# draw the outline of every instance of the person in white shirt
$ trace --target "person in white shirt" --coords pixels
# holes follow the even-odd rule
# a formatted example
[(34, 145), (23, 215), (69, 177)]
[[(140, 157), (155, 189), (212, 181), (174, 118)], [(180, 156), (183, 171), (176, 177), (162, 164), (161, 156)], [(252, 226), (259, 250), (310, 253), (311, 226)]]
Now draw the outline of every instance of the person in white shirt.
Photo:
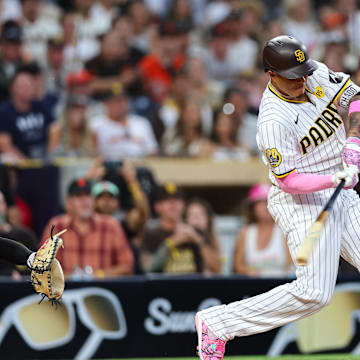
[(26, 52), (30, 55), (32, 59), (41, 63), (46, 56), (47, 43), (48, 39), (57, 37), (62, 35), (62, 29), (58, 20), (43, 13), (43, 8), (44, 4), (42, 0), (37, 1), (23, 0), (22, 3), (23, 25), (24, 41), (24, 47)]
[(19, 0), (0, 0), (0, 23), (2, 24), (7, 21), (10, 20), (18, 20), (21, 16), (21, 8)]
[(287, 15), (283, 24), (284, 29), (285, 33), (294, 36), (303, 42), (308, 49), (309, 52), (311, 53), (313, 49), (317, 46), (319, 42), (319, 38), (313, 35), (319, 31), (313, 15), (312, 3), (308, 0), (299, 1), (295, 0), (285, 0), (285, 7)]
[(149, 121), (145, 118), (128, 112), (129, 106), (128, 98), (123, 89), (119, 85), (119, 88), (113, 90), (102, 94), (106, 110), (106, 114), (94, 118), (92, 122), (91, 127), (95, 134), (99, 153), (106, 161), (118, 161), (127, 158), (139, 158), (157, 154), (158, 146)]

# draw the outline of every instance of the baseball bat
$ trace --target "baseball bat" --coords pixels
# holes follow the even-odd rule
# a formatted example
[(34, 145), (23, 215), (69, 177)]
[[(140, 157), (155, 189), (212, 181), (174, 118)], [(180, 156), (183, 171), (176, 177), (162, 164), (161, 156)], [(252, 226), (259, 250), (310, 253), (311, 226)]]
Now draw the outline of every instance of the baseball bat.
[(67, 229), (63, 229), (63, 230), (54, 235), (54, 237), (59, 237), (60, 236), (67, 231)]
[(327, 219), (335, 201), (340, 192), (344, 186), (345, 180), (343, 179), (339, 184), (330, 198), (326, 205), (310, 228), (297, 254), (296, 258), (297, 262), (301, 267), (306, 265), (311, 254), (321, 235), (322, 231), (325, 226)]
[(67, 231), (67, 229), (64, 229), (57, 233), (58, 234), (53, 235), (53, 231), (55, 227), (56, 226), (52, 225), (50, 235), (50, 239), (53, 239), (55, 237), (60, 237), (61, 235)]

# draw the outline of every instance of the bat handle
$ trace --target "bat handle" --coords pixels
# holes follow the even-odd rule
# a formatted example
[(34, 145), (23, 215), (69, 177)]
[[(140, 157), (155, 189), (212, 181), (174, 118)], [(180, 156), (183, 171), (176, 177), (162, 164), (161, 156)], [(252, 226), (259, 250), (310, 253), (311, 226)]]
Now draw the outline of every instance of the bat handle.
[(324, 209), (324, 211), (329, 211), (331, 210), (336, 199), (339, 193), (343, 188), (345, 184), (345, 180), (343, 178), (336, 188), (334, 192), (328, 202)]

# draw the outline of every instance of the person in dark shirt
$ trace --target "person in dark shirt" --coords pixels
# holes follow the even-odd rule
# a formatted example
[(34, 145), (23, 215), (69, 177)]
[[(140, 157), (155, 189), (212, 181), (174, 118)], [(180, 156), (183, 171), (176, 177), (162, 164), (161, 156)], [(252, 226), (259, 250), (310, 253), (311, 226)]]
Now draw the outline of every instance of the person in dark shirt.
[(49, 110), (45, 108), (43, 103), (35, 100), (36, 93), (33, 85), (34, 77), (31, 70), (25, 66), (18, 69), (15, 74), (10, 85), (10, 89), (11, 99), (0, 104), (0, 151), (4, 159), (13, 160), (11, 159), (19, 160), (29, 158), (44, 159), (46, 155), (48, 132), (49, 125), (53, 122), (53, 116)]
[(206, 244), (203, 234), (201, 234), (192, 226), (183, 222), (182, 217), (185, 205), (184, 196), (183, 192), (173, 183), (168, 183), (159, 188), (155, 204), (155, 210), (159, 216), (160, 224), (154, 228), (145, 230), (141, 243), (140, 250), (141, 262), (145, 272), (158, 272), (170, 274), (181, 274), (202, 273), (205, 271), (202, 247)]
[(125, 40), (120, 37), (117, 32), (113, 31), (103, 35), (101, 39), (101, 49), (100, 54), (86, 62), (85, 67), (88, 72), (93, 76), (92, 86), (95, 94), (107, 91), (120, 84), (128, 91), (130, 95), (137, 95), (141, 89), (141, 86), (138, 73), (136, 67), (143, 55), (140, 51), (130, 47)]
[(13, 20), (8, 20), (3, 24), (1, 29), (0, 44), (0, 101), (3, 101), (9, 98), (9, 83), (15, 72), (17, 67), (24, 63), (23, 58), (22, 46), (23, 36), (22, 28)]

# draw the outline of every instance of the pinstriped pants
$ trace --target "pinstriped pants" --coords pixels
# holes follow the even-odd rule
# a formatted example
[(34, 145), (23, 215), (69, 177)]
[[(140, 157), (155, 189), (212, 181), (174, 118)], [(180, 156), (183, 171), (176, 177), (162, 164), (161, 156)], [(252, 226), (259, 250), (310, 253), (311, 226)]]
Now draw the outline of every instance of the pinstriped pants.
[[(335, 203), (320, 239), (306, 267), (296, 266), (296, 278), (293, 282), (276, 287), (270, 291), (254, 297), (224, 305), (215, 306), (198, 313), (200, 317), (208, 326), (213, 333), (224, 340), (228, 340), (236, 336), (241, 337), (264, 332), (310, 315), (316, 312), (329, 303), (335, 287), (340, 255), (360, 271), (360, 199), (354, 190), (342, 190)], [(286, 236), (289, 249), (293, 260), (309, 228), (321, 211), (335, 189), (330, 189), (310, 194), (298, 195), (287, 194), (273, 186), (269, 194), (268, 207), (271, 214)]]

